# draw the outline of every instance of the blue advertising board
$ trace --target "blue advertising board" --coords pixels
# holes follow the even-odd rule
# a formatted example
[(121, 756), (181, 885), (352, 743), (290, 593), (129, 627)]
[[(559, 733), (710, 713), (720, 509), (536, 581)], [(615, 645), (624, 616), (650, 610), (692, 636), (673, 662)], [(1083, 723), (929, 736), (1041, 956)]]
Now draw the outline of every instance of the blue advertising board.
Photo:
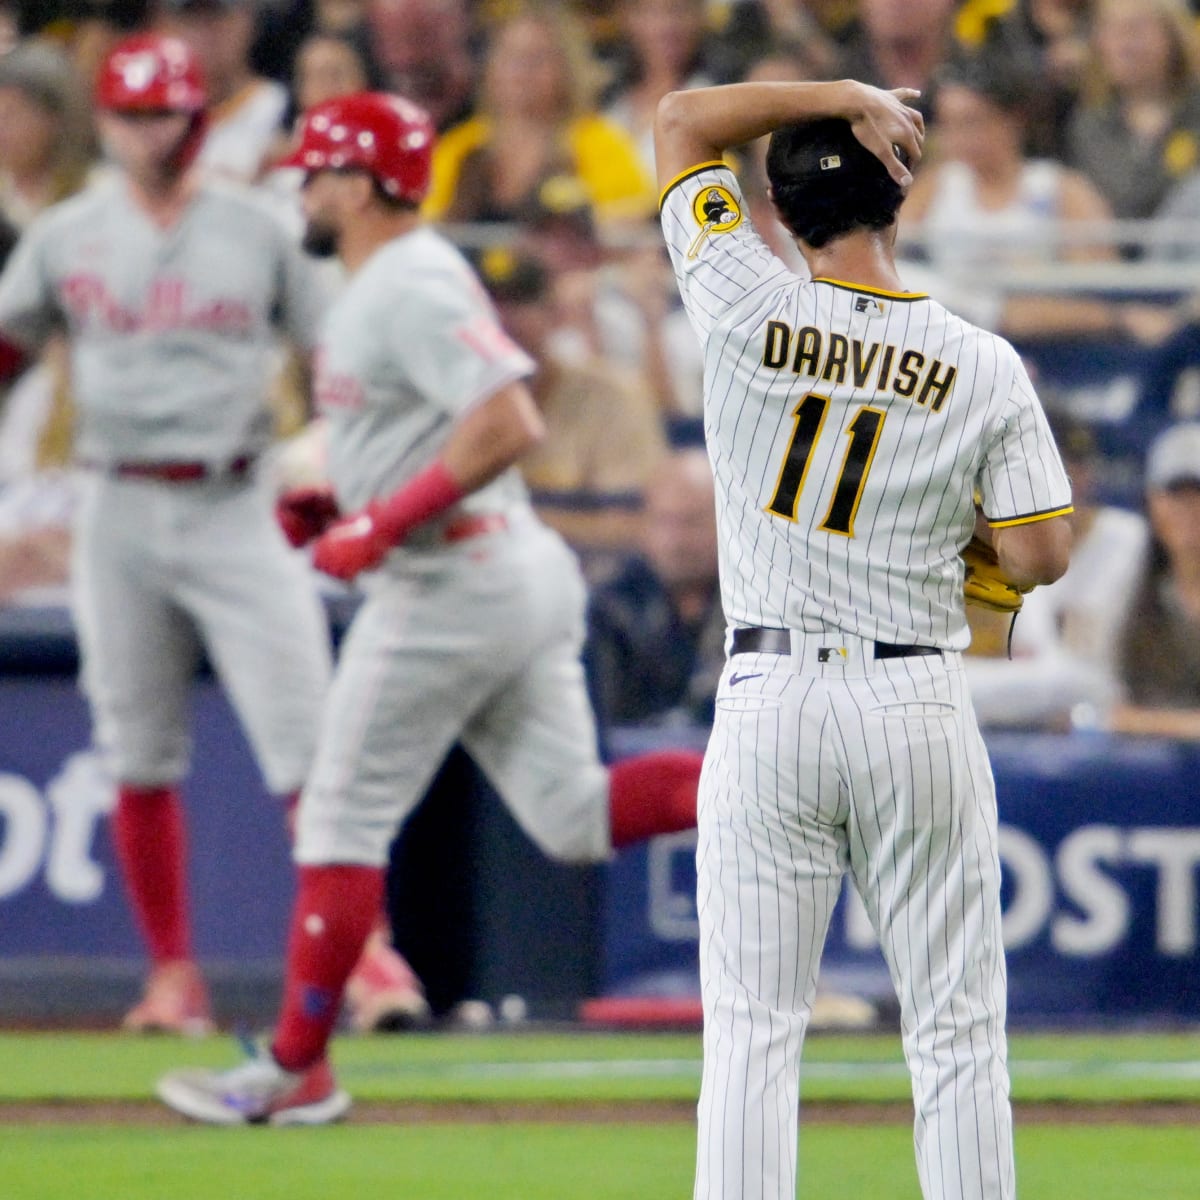
[[(1200, 746), (1078, 733), (1067, 735), (1003, 734), (989, 737), (999, 796), (1005, 941), (1009, 954), (1011, 1012), (1019, 1016), (1200, 1017), (1199, 885), (1200, 867)], [(141, 961), (141, 950), (116, 877), (105, 819), (112, 803), (111, 785), (89, 743), (87, 712), (71, 676), (38, 673), (0, 677), (0, 959), (73, 956)], [(203, 960), (246, 961), (279, 960), (293, 885), (279, 803), (267, 795), (236, 721), (215, 683), (199, 681), (194, 694), (195, 765), (187, 786), (196, 949)], [(620, 853), (606, 871), (601, 914), (603, 957), (595, 980), (607, 994), (696, 991), (694, 837), (684, 833)], [(835, 915), (825, 959), (825, 979), (885, 995), (889, 987), (873, 934), (857, 897), (847, 893)], [(526, 878), (530, 863), (503, 839), (488, 839), (474, 871), (484, 879)], [(583, 881), (570, 880), (514, 901), (542, 912), (548, 925), (585, 893)], [(613, 736), (616, 757), (665, 743), (667, 734), (639, 731)], [(495, 953), (511, 957), (528, 948), (496, 928), (494, 915), (488, 936)], [(703, 745), (703, 730), (671, 732), (670, 744)], [(447, 840), (445, 853), (462, 852), (460, 841)], [(576, 903), (571, 927), (587, 919)]]
[[(1051, 1019), (1064, 1016), (1200, 1018), (1200, 902), (1200, 747), (1159, 740), (1094, 735), (995, 734), (988, 738), (998, 790), (1005, 940), (1009, 963), (1010, 1009), (1014, 1016)], [(694, 835), (681, 834), (622, 852), (610, 867), (605, 894), (603, 985), (610, 994), (645, 995), (697, 990)], [(885, 967), (862, 904), (848, 884), (832, 921), (822, 978), (880, 996), (891, 993)], [(613, 739), (622, 754), (646, 748), (644, 733)]]
[[(89, 722), (85, 704), (70, 677), (0, 677), (0, 958), (46, 955), (141, 959), (142, 953), (116, 874), (106, 821), (114, 796), (100, 756), (89, 748)], [(279, 959), (293, 890), (288, 845), (280, 802), (267, 795), (236, 721), (214, 682), (200, 682), (194, 692), (195, 769), (186, 786), (191, 881), (195, 897), (194, 936), (198, 954), (205, 959)]]

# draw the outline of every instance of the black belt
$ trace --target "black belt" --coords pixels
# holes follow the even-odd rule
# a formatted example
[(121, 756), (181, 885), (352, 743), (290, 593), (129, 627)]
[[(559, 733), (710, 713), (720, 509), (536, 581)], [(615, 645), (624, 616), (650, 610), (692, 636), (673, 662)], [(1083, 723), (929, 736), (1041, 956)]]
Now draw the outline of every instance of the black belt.
[[(769, 628), (752, 627), (733, 629), (731, 654), (756, 653), (791, 654), (791, 636), (789, 630)], [(914, 644), (897, 644), (875, 641), (874, 646), (875, 659), (885, 659), (924, 656), (941, 656), (942, 650), (938, 647)]]

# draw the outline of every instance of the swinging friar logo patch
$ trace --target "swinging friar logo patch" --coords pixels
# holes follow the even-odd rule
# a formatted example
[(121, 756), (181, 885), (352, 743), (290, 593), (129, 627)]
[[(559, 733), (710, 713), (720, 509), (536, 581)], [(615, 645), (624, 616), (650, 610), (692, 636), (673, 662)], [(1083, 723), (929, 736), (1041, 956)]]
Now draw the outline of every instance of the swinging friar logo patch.
[(738, 226), (743, 218), (740, 207), (728, 188), (718, 185), (710, 185), (700, 189), (693, 202), (693, 215), (701, 229), (688, 250), (688, 258), (695, 257), (702, 243), (709, 235), (729, 232)]

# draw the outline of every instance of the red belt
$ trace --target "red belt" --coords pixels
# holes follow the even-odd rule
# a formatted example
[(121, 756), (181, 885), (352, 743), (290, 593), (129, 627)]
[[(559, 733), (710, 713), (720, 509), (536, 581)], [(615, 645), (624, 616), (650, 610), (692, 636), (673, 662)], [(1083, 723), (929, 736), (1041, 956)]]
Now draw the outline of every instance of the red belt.
[(448, 523), (442, 530), (442, 540), (450, 544), (484, 534), (502, 531), (508, 528), (507, 518), (501, 514), (474, 514), (460, 517)]
[(209, 479), (228, 478), (242, 478), (248, 474), (256, 461), (256, 455), (242, 455), (222, 465), (215, 465), (204, 461), (172, 460), (150, 462), (138, 461), (120, 462), (105, 464), (84, 464), (97, 466), (109, 474), (119, 478), (145, 479), (166, 482), (197, 482)]

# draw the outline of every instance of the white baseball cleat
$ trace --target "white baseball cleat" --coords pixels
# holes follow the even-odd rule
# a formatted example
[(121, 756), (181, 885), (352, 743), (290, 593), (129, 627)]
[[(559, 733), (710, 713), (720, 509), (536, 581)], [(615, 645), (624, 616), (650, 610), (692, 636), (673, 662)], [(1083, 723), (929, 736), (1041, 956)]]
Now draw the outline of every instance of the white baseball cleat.
[(229, 1126), (263, 1123), (274, 1126), (323, 1125), (339, 1121), (351, 1107), (351, 1097), (338, 1087), (328, 1061), (323, 1059), (303, 1072), (286, 1072), (265, 1050), (257, 1050), (245, 1063), (228, 1070), (188, 1069), (171, 1072), (160, 1079), (155, 1092), (166, 1105), (185, 1116), (204, 1123)]

